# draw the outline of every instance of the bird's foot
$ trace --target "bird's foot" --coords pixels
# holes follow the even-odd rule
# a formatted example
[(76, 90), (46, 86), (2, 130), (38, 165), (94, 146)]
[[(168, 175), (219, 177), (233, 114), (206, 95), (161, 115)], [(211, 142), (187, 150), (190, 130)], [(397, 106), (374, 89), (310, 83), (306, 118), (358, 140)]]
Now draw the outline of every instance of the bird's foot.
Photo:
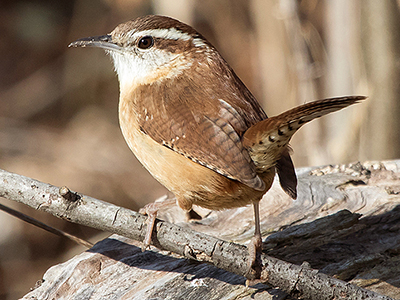
[(261, 255), (262, 253), (262, 240), (261, 235), (256, 234), (251, 240), (248, 246), (249, 255), (248, 262), (248, 270), (245, 276), (249, 279), (257, 279), (261, 277), (262, 265)]
[(143, 214), (148, 216), (146, 223), (147, 225), (145, 237), (143, 243), (142, 249), (143, 253), (147, 248), (149, 248), (151, 243), (153, 231), (157, 215), (157, 212), (162, 208), (171, 206), (175, 204), (175, 199), (168, 199), (168, 195), (164, 195), (156, 200), (155, 202), (147, 204), (142, 208), (139, 211), (139, 213)]

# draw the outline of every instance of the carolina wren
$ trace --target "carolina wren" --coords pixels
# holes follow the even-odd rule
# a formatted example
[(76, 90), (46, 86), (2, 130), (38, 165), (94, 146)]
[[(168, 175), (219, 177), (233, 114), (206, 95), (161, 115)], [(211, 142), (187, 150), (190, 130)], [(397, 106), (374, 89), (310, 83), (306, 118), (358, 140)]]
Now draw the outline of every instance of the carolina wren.
[[(69, 45), (75, 47), (101, 47), (112, 57), (120, 85), (119, 119), (122, 132), (130, 148), (139, 160), (154, 177), (175, 195), (177, 204), (187, 212), (195, 205), (215, 210), (239, 207), (253, 203), (255, 219), (255, 235), (249, 248), (251, 253), (248, 277), (260, 276), (261, 235), (259, 216), (259, 201), (270, 188), (276, 172), (279, 176), (281, 188), (295, 200), (297, 180), (288, 145), (290, 138), (302, 125), (314, 119), (343, 108), (366, 98), (362, 96), (353, 96), (321, 100), (302, 105), (272, 118), (268, 118), (258, 102), (214, 47), (204, 37), (189, 26), (169, 17), (149, 15), (118, 25), (110, 34), (80, 39)], [(148, 226), (148, 237), (146, 243), (150, 243), (152, 226)]]

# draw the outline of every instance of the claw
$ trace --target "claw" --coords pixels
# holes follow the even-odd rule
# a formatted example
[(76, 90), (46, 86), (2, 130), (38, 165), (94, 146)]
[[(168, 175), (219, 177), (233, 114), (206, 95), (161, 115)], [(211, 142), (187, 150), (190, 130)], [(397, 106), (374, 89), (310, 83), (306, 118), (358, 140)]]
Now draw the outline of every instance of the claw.
[(158, 210), (162, 209), (161, 208), (170, 206), (175, 204), (175, 199), (168, 199), (168, 195), (166, 195), (159, 198), (154, 202), (153, 203), (149, 203), (139, 210), (139, 213), (143, 214), (148, 216), (146, 223), (147, 227), (145, 236), (142, 247), (142, 252), (143, 252), (148, 248), (150, 248), (152, 237), (154, 227), (157, 215)]

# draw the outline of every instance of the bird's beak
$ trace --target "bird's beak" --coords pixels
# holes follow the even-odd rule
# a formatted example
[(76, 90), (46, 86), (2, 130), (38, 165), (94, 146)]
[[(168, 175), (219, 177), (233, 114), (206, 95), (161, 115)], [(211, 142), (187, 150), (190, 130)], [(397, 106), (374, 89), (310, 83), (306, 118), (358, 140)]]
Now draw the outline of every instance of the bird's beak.
[(112, 51), (120, 51), (121, 47), (112, 41), (112, 36), (110, 35), (101, 35), (103, 36), (98, 36), (82, 38), (75, 41), (69, 44), (68, 47), (97, 47)]

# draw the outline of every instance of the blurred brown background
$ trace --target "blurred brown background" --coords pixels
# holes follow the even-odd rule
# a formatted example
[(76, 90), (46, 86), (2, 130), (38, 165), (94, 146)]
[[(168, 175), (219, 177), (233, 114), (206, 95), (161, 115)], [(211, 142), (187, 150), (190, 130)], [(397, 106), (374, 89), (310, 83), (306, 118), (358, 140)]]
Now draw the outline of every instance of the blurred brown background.
[[(117, 116), (118, 82), (109, 58), (100, 49), (68, 49), (67, 45), (78, 38), (108, 33), (118, 24), (144, 14), (162, 14), (172, 16), (192, 25), (214, 44), (262, 104), (268, 115), (274, 115), (307, 101), (327, 97), (355, 94), (369, 95), (369, 101), (307, 125), (292, 140), (295, 167), (311, 165), (346, 163), (357, 160), (377, 160), (399, 158), (400, 147), (400, 101), (400, 24), (399, 1), (351, 0), (234, 0), (84, 0), (66, 1), (44, 0), (29, 1), (1, 0), (0, 8), (0, 168), (59, 186), (65, 185), (76, 191), (136, 210), (167, 192), (139, 164), (126, 146), (119, 129)], [(15, 299), (27, 293), (41, 277), (47, 268), (84, 249), (0, 212), (0, 299)], [(93, 230), (65, 222), (0, 198), (1, 203), (14, 207), (51, 225), (92, 241), (107, 236)]]

